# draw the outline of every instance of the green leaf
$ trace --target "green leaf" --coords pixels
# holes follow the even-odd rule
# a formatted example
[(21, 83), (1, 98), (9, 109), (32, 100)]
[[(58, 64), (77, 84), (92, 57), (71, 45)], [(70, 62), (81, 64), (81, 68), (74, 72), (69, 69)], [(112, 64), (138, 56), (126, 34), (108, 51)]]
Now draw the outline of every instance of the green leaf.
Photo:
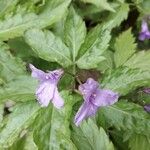
[(124, 65), (130, 68), (139, 68), (141, 70), (150, 70), (149, 63), (150, 65), (150, 51), (141, 51), (137, 53), (132, 56)]
[(107, 28), (112, 29), (115, 27), (118, 27), (121, 23), (123, 20), (127, 19), (129, 10), (129, 5), (125, 3), (122, 3), (118, 9), (117, 8), (115, 13), (111, 13), (109, 17), (106, 19), (108, 20), (103, 23), (105, 24)]
[(64, 149), (72, 150), (76, 150), (76, 148), (72, 142), (70, 138), (70, 132), (71, 132), (69, 127), (70, 125), (70, 119), (72, 111), (72, 108), (75, 102), (77, 101), (78, 97), (69, 95), (69, 92), (67, 91), (62, 91), (61, 94), (63, 98), (65, 101), (64, 107), (63, 108), (59, 110), (54, 107), (50, 107), (46, 109), (41, 109), (38, 116), (37, 116), (34, 127), (34, 140), (37, 145), (39, 150), (48, 150), (53, 149), (57, 150)]
[(132, 136), (129, 140), (129, 146), (130, 150), (149, 150), (150, 146), (150, 138), (143, 135), (137, 134), (133, 135)]
[(28, 134), (27, 132), (26, 139), (24, 146), (24, 149), (22, 150), (38, 150), (38, 148), (34, 142), (33, 135), (32, 131), (31, 133), (30, 131)]
[(108, 10), (114, 12), (116, 11), (110, 6), (110, 4), (106, 1), (108, 0), (80, 0), (86, 3), (90, 3), (93, 4), (99, 8), (103, 8), (104, 10)]
[(110, 31), (106, 29), (102, 26), (100, 25), (98, 25), (90, 31), (86, 37), (85, 41), (82, 45), (80, 49), (79, 54), (80, 57), (78, 61), (77, 62), (78, 67), (84, 69), (97, 68), (99, 63), (105, 59), (106, 58), (102, 56), (103, 52), (108, 48), (109, 44), (108, 44), (110, 40), (111, 36), (110, 35)]
[(114, 53), (112, 51), (108, 50), (103, 53), (105, 54), (103, 54), (106, 59), (104, 61), (100, 62), (97, 69), (101, 71), (101, 72), (105, 72), (107, 69), (111, 69), (109, 70), (113, 69), (114, 65)]
[(75, 61), (77, 55), (80, 47), (81, 45), (84, 41), (86, 34), (86, 29), (85, 24), (82, 19), (75, 11), (73, 7), (71, 7), (65, 23), (64, 36), (66, 45), (70, 48), (70, 50), (72, 53), (72, 60)]
[(105, 88), (110, 89), (116, 91), (121, 95), (125, 95), (130, 92), (139, 87), (150, 85), (150, 72), (146, 71), (142, 71), (138, 69), (121, 68), (115, 70), (104, 78), (102, 82), (102, 86)]
[(21, 133), (23, 137), (18, 138), (18, 139), (12, 146), (7, 149), (8, 150), (17, 150), (18, 148), (18, 146), (20, 150), (32, 150), (30, 149), (34, 150), (38, 150), (38, 149), (33, 140), (33, 133), (31, 132), (26, 131), (28, 130), (23, 130), (25, 131), (21, 131), (23, 132)]
[(124, 32), (116, 39), (115, 46), (114, 45), (115, 51), (114, 58), (116, 66), (118, 67), (124, 64), (132, 55), (135, 51), (136, 48), (135, 39), (132, 34), (131, 31), (131, 29), (128, 30)]
[(21, 60), (21, 59), (13, 57), (11, 53), (10, 53), (8, 49), (10, 48), (5, 44), (4, 43), (0, 43), (0, 76), (6, 81), (10, 81), (16, 78), (16, 76), (25, 74), (25, 67), (22, 61)]
[(0, 17), (1, 17), (7, 13), (13, 8), (14, 8), (18, 1), (19, 0), (0, 0)]
[(33, 122), (38, 113), (38, 110), (41, 108), (36, 104), (38, 103), (32, 102), (28, 102), (26, 103), (18, 104), (14, 109), (12, 113), (8, 116), (7, 120), (8, 120), (6, 125), (4, 126), (0, 132), (0, 149), (7, 148), (13, 144), (16, 140), (22, 131), (28, 128)]
[(149, 135), (150, 129), (150, 119), (149, 114), (144, 111), (143, 107), (140, 106), (136, 104), (122, 100), (111, 106), (101, 108), (99, 112), (100, 113), (101, 113), (104, 115), (106, 123), (119, 130), (122, 130), (144, 135)]
[(26, 43), (25, 42), (23, 38), (15, 38), (10, 40), (9, 40), (7, 44), (8, 44), (11, 50), (12, 50), (14, 55), (16, 56), (14, 57), (18, 57), (24, 60), (25, 61), (30, 62), (31, 58), (31, 57), (35, 56), (36, 57), (32, 51), (32, 50), (28, 44)]
[(15, 15), (5, 20), (0, 22), (0, 39), (6, 40), (12, 38), (20, 36), (22, 36), (24, 32), (25, 31), (30, 28), (43, 28), (52, 24), (59, 20), (63, 17), (66, 10), (70, 2), (70, 0), (49, 0), (49, 4), (41, 14), (37, 15), (33, 13), (23, 12), (25, 13), (18, 13)]
[(25, 33), (25, 38), (26, 42), (30, 45), (34, 52), (41, 58), (48, 61), (53, 62), (57, 62), (61, 65), (65, 67), (69, 66), (71, 63), (70, 52), (69, 50), (59, 37), (57, 37), (51, 32), (47, 30), (43, 31), (37, 29), (33, 29), (28, 31)]
[(10, 82), (5, 86), (4, 85), (1, 89), (0, 87), (0, 103), (1, 103), (10, 99), (14, 101), (24, 101), (22, 102), (27, 101), (32, 99), (36, 99), (35, 98), (34, 94), (36, 89), (37, 84), (36, 80), (35, 80), (32, 78), (28, 76), (21, 76), (17, 78), (17, 79)]
[(76, 127), (74, 126), (72, 134), (73, 138), (72, 136), (74, 142), (77, 146), (79, 150), (114, 150), (114, 148), (112, 142), (110, 142), (108, 137), (103, 128), (100, 128), (100, 130), (97, 126), (92, 120), (88, 119), (87, 123), (86, 121), (83, 122), (80, 127)]
[(4, 104), (0, 104), (0, 124), (3, 120), (4, 108)]

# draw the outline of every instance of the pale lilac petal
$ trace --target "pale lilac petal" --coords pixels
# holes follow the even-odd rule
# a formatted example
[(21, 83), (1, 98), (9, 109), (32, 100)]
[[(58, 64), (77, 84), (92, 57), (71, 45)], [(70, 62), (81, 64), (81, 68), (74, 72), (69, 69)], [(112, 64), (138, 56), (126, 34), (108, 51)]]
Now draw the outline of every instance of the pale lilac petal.
[(148, 29), (148, 25), (146, 21), (144, 19), (142, 22), (141, 28), (141, 32), (146, 32), (150, 29)]
[(48, 73), (46, 73), (47, 77), (48, 78), (54, 81), (58, 82), (64, 72), (62, 69), (58, 69), (53, 71), (48, 71)]
[(102, 106), (106, 106), (111, 105), (118, 101), (119, 96), (118, 93), (116, 93), (110, 90), (106, 90), (98, 89), (97, 90), (95, 93), (95, 99), (92, 99), (92, 103), (97, 106), (99, 107)]
[(146, 37), (145, 33), (140, 33), (139, 36), (139, 40), (143, 41), (147, 38)]
[(59, 93), (57, 88), (55, 88), (54, 96), (52, 100), (52, 102), (56, 108), (60, 109), (64, 104), (64, 102), (62, 98)]
[(139, 40), (143, 41), (147, 39), (150, 39), (150, 31), (149, 31), (147, 22), (143, 20), (142, 23), (141, 27), (141, 31), (139, 35)]
[(150, 94), (150, 88), (145, 88), (143, 91), (144, 93), (149, 94)]
[(88, 78), (86, 82), (83, 84), (79, 86), (79, 90), (83, 96), (83, 97), (85, 101), (86, 99), (87, 103), (91, 95), (99, 86), (98, 82), (97, 82), (93, 79), (92, 78)]
[(79, 109), (75, 117), (74, 122), (76, 126), (80, 126), (78, 125), (85, 119), (91, 116), (95, 115), (96, 111), (97, 111), (98, 107), (93, 105), (93, 104), (88, 103), (84, 102)]
[(144, 110), (148, 112), (150, 112), (150, 104), (148, 104), (144, 106)]
[(29, 66), (32, 72), (31, 76), (40, 80), (44, 80), (46, 75), (46, 73), (38, 69), (31, 64), (29, 64)]
[(41, 83), (36, 91), (36, 94), (38, 102), (40, 103), (42, 107), (47, 107), (50, 101), (52, 100), (56, 86), (55, 84), (51, 84), (50, 82), (45, 82)]

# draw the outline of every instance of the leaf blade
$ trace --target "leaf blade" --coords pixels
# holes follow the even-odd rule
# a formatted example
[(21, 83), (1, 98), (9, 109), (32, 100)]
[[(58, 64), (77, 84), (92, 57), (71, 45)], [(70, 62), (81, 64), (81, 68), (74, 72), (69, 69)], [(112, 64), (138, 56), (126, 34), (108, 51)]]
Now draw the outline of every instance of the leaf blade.
[(74, 141), (78, 148), (78, 149), (83, 150), (97, 150), (101, 149), (108, 150), (114, 150), (114, 148), (112, 142), (111, 143), (107, 135), (103, 129), (104, 128), (100, 128), (100, 130), (95, 123), (90, 119), (89, 118), (87, 122), (85, 121), (82, 123), (80, 127), (75, 127), (74, 125), (73, 130), (72, 137)]
[(67, 46), (63, 43), (61, 39), (57, 37), (51, 32), (46, 30), (43, 33), (41, 30), (35, 29), (31, 29), (25, 33), (25, 38), (26, 42), (30, 45), (34, 52), (41, 58), (45, 60), (53, 62), (57, 62), (61, 65), (65, 67), (70, 65), (72, 63), (71, 60), (70, 56), (70, 52)]
[(82, 19), (76, 12), (73, 7), (71, 7), (65, 23), (64, 36), (66, 45), (69, 47), (72, 53), (72, 58), (74, 62), (75, 60), (77, 55), (80, 47), (81, 45), (84, 41), (86, 33), (86, 29), (85, 24)]
[(68, 6), (70, 2), (70, 0), (60, 1), (62, 0), (56, 0), (58, 1), (53, 0), (51, 1), (49, 0), (49, 6), (44, 12), (39, 15), (38, 15), (34, 13), (30, 13), (26, 12), (22, 13), (18, 13), (11, 17), (5, 20), (0, 22), (0, 39), (5, 40), (6, 40), (17, 37), (22, 36), (27, 29), (32, 28), (40, 28), (40, 29), (50, 25), (56, 22), (61, 19), (64, 15), (65, 11), (66, 11)]
[(115, 47), (114, 45), (115, 51), (114, 58), (116, 66), (117, 67), (118, 67), (124, 64), (132, 55), (135, 51), (136, 47), (135, 40), (132, 34), (131, 33), (131, 29), (130, 29), (126, 31), (121, 34), (116, 40)]
[(95, 28), (90, 31), (86, 37), (85, 41), (82, 45), (80, 50), (79, 53), (80, 58), (77, 60), (77, 64), (79, 68), (86, 69), (97, 68), (98, 63), (104, 60), (105, 58), (106, 57), (102, 56), (103, 52), (108, 48), (110, 39), (111, 38), (110, 33), (111, 32), (104, 27), (106, 26), (97, 25)]
[(0, 135), (0, 147), (3, 148), (7, 148), (13, 144), (16, 140), (21, 132), (22, 131), (31, 125), (34, 120), (35, 116), (36, 118), (37, 113), (40, 108), (36, 103), (30, 102), (29, 103), (19, 104), (19, 105), (15, 107), (14, 112), (9, 115), (7, 123), (5, 127), (1, 130)]

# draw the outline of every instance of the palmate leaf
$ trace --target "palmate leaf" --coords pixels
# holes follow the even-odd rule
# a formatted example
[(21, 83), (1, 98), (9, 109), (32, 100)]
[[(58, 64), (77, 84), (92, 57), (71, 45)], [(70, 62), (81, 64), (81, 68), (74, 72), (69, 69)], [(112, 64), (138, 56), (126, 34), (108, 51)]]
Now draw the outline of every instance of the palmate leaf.
[(10, 48), (5, 44), (1, 42), (0, 43), (0, 77), (5, 81), (11, 81), (11, 80), (16, 78), (17, 75), (24, 75), (25, 73), (25, 67), (22, 61), (21, 60), (21, 59), (13, 57), (11, 53), (10, 53), (8, 49)]
[(88, 34), (85, 39), (85, 41), (82, 45), (80, 49), (79, 54), (78, 56), (81, 57), (77, 60), (77, 64), (79, 68), (86, 69), (94, 68), (98, 67), (98, 63), (104, 60), (105, 58), (106, 57), (102, 56), (103, 52), (108, 48), (109, 44), (108, 44), (110, 40), (111, 36), (110, 35), (110, 31), (105, 28), (105, 26), (97, 25), (96, 27), (91, 30)]
[(37, 28), (43, 28), (50, 25), (59, 20), (60, 20), (61, 16), (62, 18), (70, 2), (70, 0), (48, 0), (50, 1), (49, 4), (41, 14), (37, 15), (33, 13), (28, 13), (28, 12), (21, 14), (23, 13), (19, 13), (5, 20), (0, 22), (0, 39), (6, 40), (12, 38), (20, 36), (22, 36), (24, 32), (25, 31), (30, 28), (36, 27)]
[(114, 58), (116, 66), (118, 67), (125, 63), (132, 55), (135, 51), (136, 47), (135, 40), (132, 34), (131, 33), (131, 29), (128, 30), (124, 32), (116, 39), (115, 46), (114, 45), (115, 51)]
[(115, 11), (107, 1), (108, 0), (80, 0), (86, 3), (89, 3), (93, 4), (99, 8), (103, 8), (104, 10), (108, 10), (114, 12), (115, 12)]
[(102, 80), (102, 86), (105, 88), (113, 90), (117, 92), (121, 95), (125, 95), (130, 92), (139, 87), (150, 85), (150, 72), (148, 71), (142, 71), (138, 69), (131, 69), (124, 67), (126, 68), (119, 68), (113, 71)]
[(150, 65), (150, 51), (141, 51), (137, 53), (132, 56), (124, 65), (130, 68), (139, 68), (141, 70), (150, 70), (149, 63)]
[(150, 146), (150, 138), (143, 135), (137, 134), (136, 134), (132, 135), (132, 136), (129, 140), (129, 146), (130, 150), (149, 150)]
[(81, 45), (84, 41), (86, 34), (86, 29), (85, 24), (82, 19), (75, 11), (73, 7), (72, 6), (69, 10), (69, 13), (66, 20), (64, 30), (64, 37), (66, 45), (68, 46), (72, 54), (72, 59), (74, 62), (78, 53), (78, 51)]
[(34, 29), (27, 31), (25, 34), (25, 38), (26, 42), (30, 45), (34, 52), (41, 58), (45, 60), (53, 62), (57, 62), (61, 65), (65, 67), (71, 65), (71, 63), (70, 52), (68, 48), (62, 41), (59, 37), (57, 37), (50, 31), (45, 30), (44, 32), (40, 30), (36, 29)]
[(1, 128), (0, 135), (0, 149), (8, 148), (10, 146), (14, 143), (19, 136), (22, 131), (27, 129), (33, 122), (38, 113), (38, 112), (40, 108), (37, 103), (33, 102), (26, 102), (28, 103), (24, 103), (16, 105), (12, 113), (9, 115), (8, 116), (6, 123), (2, 129)]
[(28, 76), (21, 76), (19, 77), (14, 80), (10, 82), (5, 86), (4, 85), (1, 89), (0, 87), (0, 103), (2, 103), (6, 101), (12, 99), (10, 100), (17, 101), (22, 101), (22, 102), (35, 99), (35, 98), (34, 94), (36, 89), (37, 83), (37, 81), (32, 78)]
[(34, 140), (37, 145), (39, 150), (48, 150), (53, 149), (58, 150), (62, 149), (71, 150), (76, 150), (76, 148), (74, 144), (72, 142), (70, 138), (70, 132), (71, 132), (69, 128), (70, 123), (70, 119), (72, 111), (72, 108), (75, 102), (77, 102), (78, 98), (79, 97), (69, 95), (69, 92), (67, 91), (62, 91), (61, 94), (65, 102), (64, 106), (65, 107), (59, 110), (53, 107), (50, 107), (46, 109), (41, 109), (41, 110), (35, 121), (34, 126)]
[(114, 148), (112, 142), (110, 142), (108, 137), (103, 128), (98, 129), (97, 125), (91, 120), (90, 119), (86, 122), (84, 121), (81, 125), (80, 127), (73, 127), (72, 136), (74, 142), (79, 150), (114, 150)]
[(149, 137), (150, 127), (150, 118), (149, 114), (148, 114), (144, 111), (143, 107), (140, 106), (136, 104), (122, 100), (111, 106), (105, 107), (100, 109), (99, 113), (104, 116), (106, 123), (111, 126), (116, 128), (117, 129), (132, 132), (130, 133), (135, 133), (144, 135), (148, 135)]

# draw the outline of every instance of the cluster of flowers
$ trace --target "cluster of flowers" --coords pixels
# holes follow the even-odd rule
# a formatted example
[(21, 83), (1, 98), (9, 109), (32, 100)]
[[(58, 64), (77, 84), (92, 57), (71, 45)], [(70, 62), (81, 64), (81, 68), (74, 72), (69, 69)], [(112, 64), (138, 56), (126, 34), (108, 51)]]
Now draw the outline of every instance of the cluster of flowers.
[[(79, 91), (83, 97), (84, 101), (80, 108), (79, 109), (75, 117), (74, 122), (77, 126), (85, 119), (96, 114), (97, 111), (100, 107), (107, 106), (111, 105), (118, 101), (119, 95), (119, 94), (108, 89), (101, 89), (98, 82), (91, 78), (88, 78), (87, 81), (79, 86)], [(38, 79), (39, 83), (39, 85), (36, 91), (36, 97), (38, 101), (42, 107), (47, 107), (51, 100), (55, 108), (59, 109), (63, 107), (64, 106), (64, 102), (58, 91), (57, 85), (64, 72), (62, 69), (58, 69), (53, 71), (43, 72), (44, 71), (38, 69), (31, 64), (29, 66), (32, 72), (32, 77)], [(142, 22), (141, 27), (141, 31), (139, 35), (139, 40), (143, 41), (149, 39), (150, 39), (150, 32), (149, 30), (147, 21), (144, 19)], [(147, 112), (150, 112), (150, 103), (149, 105), (145, 105), (144, 108)], [(144, 88), (144, 92), (150, 94), (150, 88), (146, 88), (145, 90)]]
[[(102, 89), (99, 88), (99, 83), (97, 82), (93, 79), (92, 78), (88, 78), (87, 81), (79, 86), (79, 91), (83, 97), (84, 101), (83, 103), (79, 109), (75, 117), (74, 122), (76, 125), (77, 126), (85, 119), (91, 116), (95, 115), (95, 114), (100, 107), (105, 106), (111, 105), (118, 101), (119, 95), (119, 94), (110, 90)], [(36, 97), (38, 101), (42, 107), (47, 107), (50, 102), (51, 101), (56, 108), (59, 109), (63, 107), (64, 103), (64, 102), (58, 91), (57, 85), (64, 72), (62, 69), (54, 70), (55, 71), (42, 72), (44, 71), (38, 69), (31, 64), (29, 66), (32, 72), (32, 77), (38, 79), (39, 83), (38, 87), (36, 91)]]

